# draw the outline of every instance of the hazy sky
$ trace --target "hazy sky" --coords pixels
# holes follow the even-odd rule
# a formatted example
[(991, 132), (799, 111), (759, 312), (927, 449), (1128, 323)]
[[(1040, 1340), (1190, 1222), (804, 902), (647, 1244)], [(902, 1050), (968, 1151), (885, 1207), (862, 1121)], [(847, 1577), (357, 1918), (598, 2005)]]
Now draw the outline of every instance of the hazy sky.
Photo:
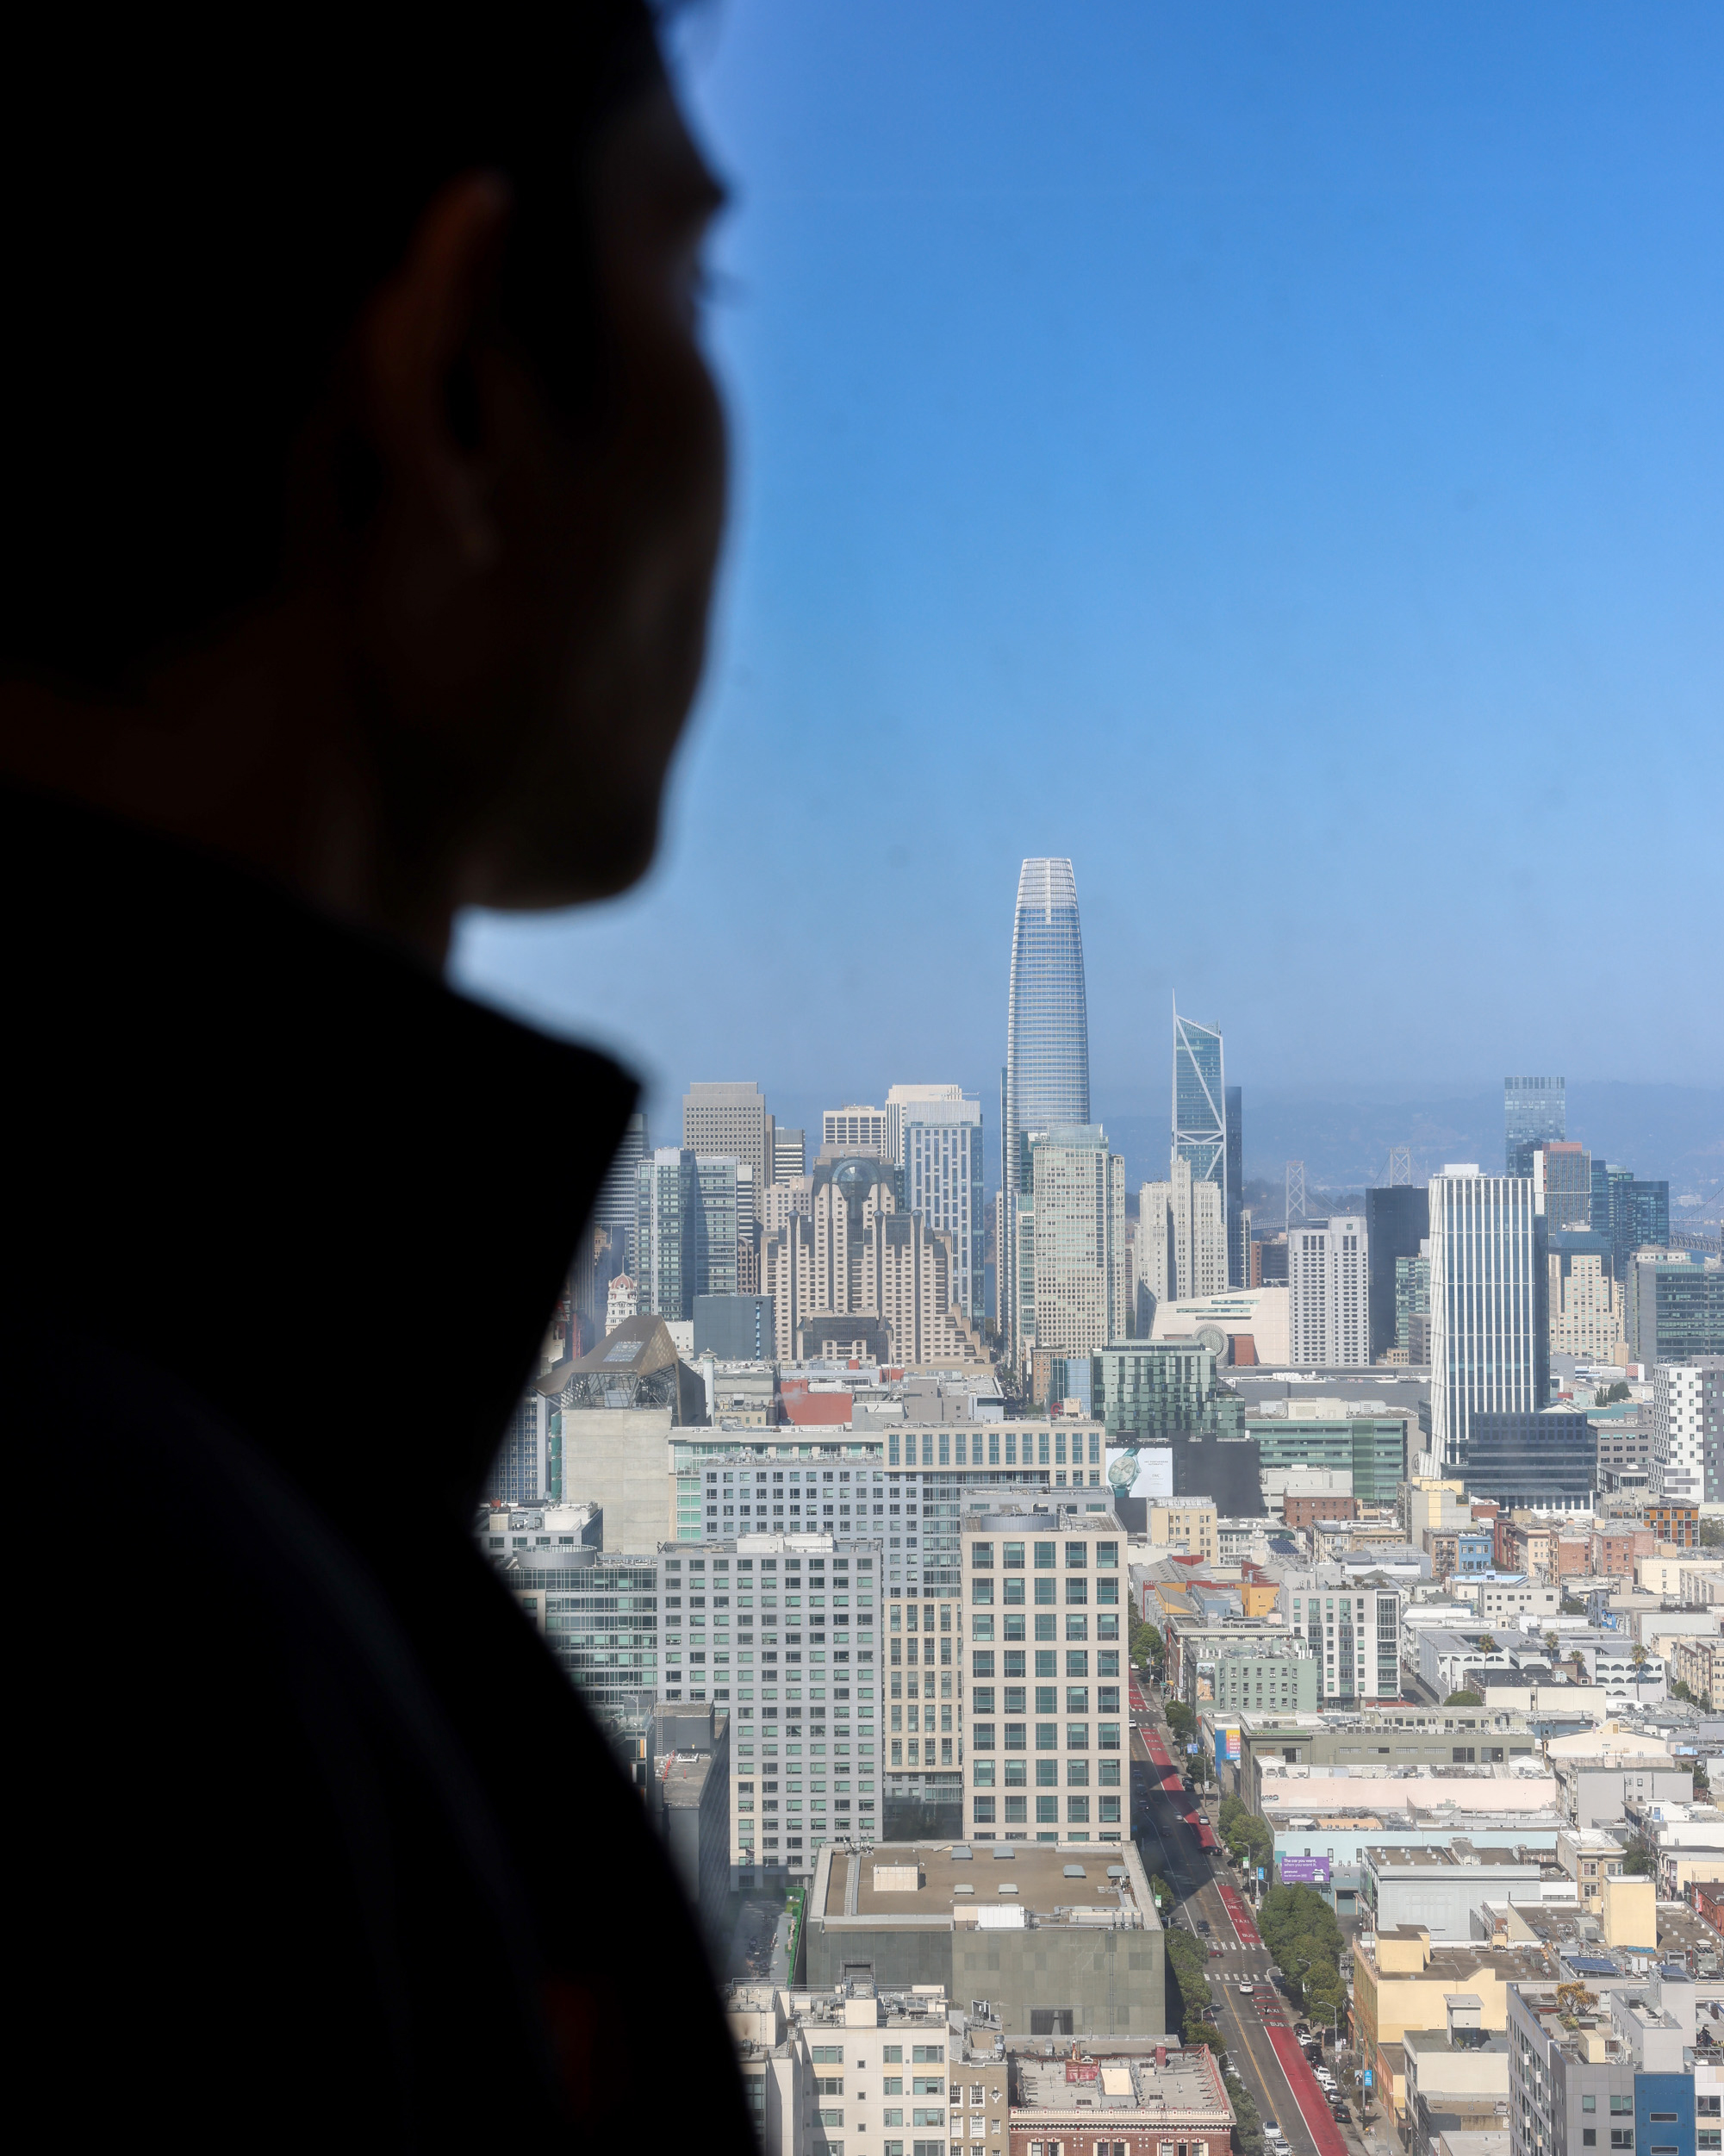
[(1024, 854), (1073, 857), (1085, 930), (1095, 1091), (1118, 1100), (1166, 1094), (1169, 1000), (1226, 1033), (1229, 1078), (1254, 1087), (1477, 1080), (1517, 1069), (1704, 1084), (1724, 1072), (1724, 13), (1715, 6), (1267, 7), (731, 0), (684, 23), (688, 97), (736, 199), (719, 239), (710, 340), (733, 414), (736, 483), (708, 682), (676, 774), (662, 861), (642, 892), (587, 915), (468, 924), (457, 971), (479, 990), (625, 1053), (669, 1112), (689, 1077), (755, 1077), (787, 1097), (875, 1100), (892, 1080), (962, 1080), (995, 1109), (1015, 884)]

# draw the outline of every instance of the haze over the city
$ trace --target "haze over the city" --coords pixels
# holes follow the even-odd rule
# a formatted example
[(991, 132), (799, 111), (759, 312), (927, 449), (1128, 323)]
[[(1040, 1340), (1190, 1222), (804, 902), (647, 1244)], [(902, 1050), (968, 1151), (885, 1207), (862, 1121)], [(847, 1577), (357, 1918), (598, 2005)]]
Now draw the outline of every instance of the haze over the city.
[(1724, 1006), (1715, 915), (1724, 687), (1719, 107), (1724, 27), (1710, 9), (1466, 9), (1422, 16), (1099, 5), (1061, 19), (1024, 6), (845, 9), (735, 0), (682, 23), (687, 90), (735, 198), (719, 238), (711, 329), (735, 430), (733, 530), (710, 674), (676, 779), (661, 862), (644, 890), (607, 908), (541, 921), (470, 920), (457, 969), (477, 990), (619, 1051), (647, 1077), (665, 1127), (690, 1077), (753, 1076), (787, 1104), (876, 1097), (893, 1079), (955, 1078), (996, 1109), (1015, 877), (1025, 855), (1069, 855), (1082, 907), (1097, 1111), (1155, 1116), (1166, 1097), (1170, 998), (1226, 1032), (1229, 1074), (1254, 1098), (1406, 1106), (1488, 1094), (1509, 1070), (1710, 1091), (1621, 1106), (1632, 1133), (1665, 1109), (1686, 1133), (1659, 1174), (1724, 1140)]

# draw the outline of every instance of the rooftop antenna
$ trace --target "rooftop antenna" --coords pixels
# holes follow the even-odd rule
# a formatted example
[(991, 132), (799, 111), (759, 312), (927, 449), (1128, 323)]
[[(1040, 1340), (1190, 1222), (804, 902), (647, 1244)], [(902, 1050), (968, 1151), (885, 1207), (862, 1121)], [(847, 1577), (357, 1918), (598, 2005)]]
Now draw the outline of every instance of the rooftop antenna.
[(1410, 1186), (1414, 1181), (1411, 1146), (1397, 1146), (1391, 1148), (1389, 1158), (1388, 1183), (1390, 1187), (1403, 1185)]
[(1304, 1223), (1307, 1218), (1304, 1162), (1301, 1161), (1287, 1161), (1285, 1167), (1285, 1225), (1289, 1230), (1294, 1225)]

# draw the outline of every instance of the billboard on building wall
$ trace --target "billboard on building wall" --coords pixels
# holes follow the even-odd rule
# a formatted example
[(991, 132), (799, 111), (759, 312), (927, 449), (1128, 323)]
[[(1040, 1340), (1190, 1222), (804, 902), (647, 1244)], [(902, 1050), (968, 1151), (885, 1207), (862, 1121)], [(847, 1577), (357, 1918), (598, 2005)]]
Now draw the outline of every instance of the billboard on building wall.
[(1328, 1856), (1296, 1856), (1289, 1854), (1281, 1858), (1279, 1866), (1282, 1885), (1302, 1885), (1328, 1886), (1330, 1879), (1330, 1865)]
[(1129, 1496), (1142, 1499), (1171, 1499), (1173, 1495), (1172, 1447), (1164, 1444), (1138, 1448), (1107, 1448), (1107, 1482), (1116, 1496)]
[(1213, 1754), (1217, 1763), (1238, 1764), (1241, 1758), (1242, 1731), (1239, 1726), (1218, 1722), (1213, 1725)]

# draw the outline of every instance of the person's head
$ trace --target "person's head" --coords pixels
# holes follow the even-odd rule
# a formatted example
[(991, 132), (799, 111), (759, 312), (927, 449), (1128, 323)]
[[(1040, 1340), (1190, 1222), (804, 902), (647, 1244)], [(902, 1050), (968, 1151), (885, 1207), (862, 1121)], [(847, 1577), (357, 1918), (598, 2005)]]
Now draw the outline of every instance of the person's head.
[(139, 707), (256, 637), (259, 621), (290, 620), (341, 654), (345, 739), (322, 747), (362, 764), (401, 850), (452, 883), (457, 901), (551, 905), (621, 888), (651, 857), (663, 779), (698, 678), (723, 508), (724, 430), (694, 325), (698, 246), (718, 191), (677, 117), (642, 0), (576, 0), (562, 8), (269, 16), (139, 17), (118, 36), (64, 11), (9, 49), (0, 433), (0, 679)]

